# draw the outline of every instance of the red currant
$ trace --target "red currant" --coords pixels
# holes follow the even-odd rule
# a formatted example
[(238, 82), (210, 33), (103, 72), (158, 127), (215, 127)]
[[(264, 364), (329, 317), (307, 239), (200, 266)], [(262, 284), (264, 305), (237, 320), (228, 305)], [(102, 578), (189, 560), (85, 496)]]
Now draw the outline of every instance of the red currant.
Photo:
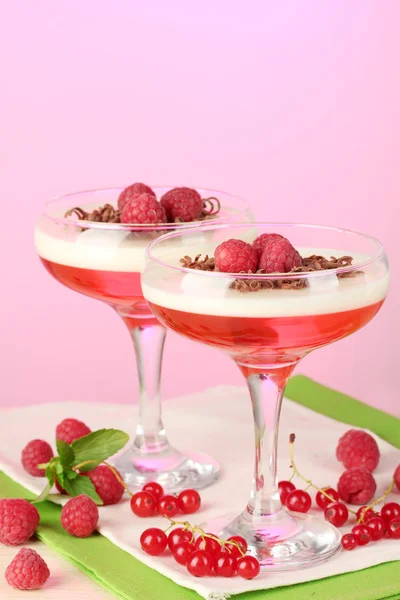
[(399, 517), (400, 517), (400, 505), (397, 503), (393, 502), (389, 502), (383, 506), (380, 512), (385, 521), (388, 523), (393, 519)]
[(349, 513), (346, 505), (341, 502), (335, 502), (330, 504), (325, 508), (324, 515), (326, 520), (336, 527), (340, 527), (344, 525), (347, 521), (349, 517)]
[(377, 541), (383, 538), (385, 534), (387, 527), (385, 520), (381, 516), (377, 516), (369, 519), (365, 524), (370, 532), (372, 541)]
[(357, 541), (358, 546), (362, 546), (368, 544), (371, 540), (372, 539), (371, 534), (367, 526), (362, 524), (358, 524), (352, 528), (352, 532)]
[(388, 524), (388, 529), (389, 537), (393, 539), (400, 539), (400, 517), (396, 517), (392, 519), (391, 519)]
[(164, 491), (162, 486), (159, 483), (155, 482), (148, 482), (150, 483), (146, 483), (143, 487), (143, 491), (146, 491), (152, 494), (156, 500), (157, 501), (164, 495)]
[(161, 515), (171, 518), (175, 516), (179, 511), (179, 506), (176, 498), (172, 495), (164, 495), (158, 502), (158, 510)]
[(178, 504), (181, 511), (185, 514), (190, 514), (195, 512), (199, 510), (201, 503), (201, 499), (199, 494), (196, 490), (192, 489), (188, 489), (181, 492), (178, 497)]
[(353, 533), (348, 533), (344, 535), (343, 535), (341, 539), (341, 542), (343, 549), (350, 551), (354, 549), (358, 546), (358, 543), (356, 538)]
[(304, 513), (306, 513), (310, 510), (312, 501), (310, 496), (307, 491), (301, 490), (294, 490), (288, 494), (285, 505), (289, 510)]
[(164, 531), (158, 528), (149, 528), (144, 531), (141, 535), (140, 539), (140, 543), (143, 550), (148, 554), (152, 556), (157, 556), (161, 554), (165, 549), (167, 545), (167, 537)]
[[(233, 556), (239, 558), (246, 554), (248, 546), (246, 540), (242, 536), (236, 535), (237, 536), (232, 536), (226, 541), (225, 546), (226, 550)], [(235, 542), (235, 544), (231, 544), (228, 542)], [(241, 551), (239, 550), (238, 546), (240, 547)]]
[(189, 557), (192, 554), (196, 551), (195, 545), (193, 543), (185, 541), (177, 544), (174, 547), (173, 555), (176, 562), (182, 565), (186, 565)]
[(370, 518), (374, 518), (378, 514), (376, 512), (371, 509), (368, 509), (367, 506), (361, 506), (357, 511), (356, 516), (357, 522), (361, 520), (361, 522), (367, 522)]
[(214, 566), (215, 573), (219, 576), (224, 577), (232, 577), (236, 573), (237, 567), (237, 558), (231, 554), (225, 552), (221, 552), (215, 557)]
[(195, 545), (197, 550), (205, 551), (211, 555), (215, 556), (221, 552), (221, 546), (219, 542), (215, 539), (208, 537), (199, 537), (196, 541)]
[(317, 493), (315, 499), (316, 503), (320, 508), (324, 510), (329, 504), (333, 502), (337, 502), (339, 500), (339, 496), (338, 492), (334, 489), (329, 487), (330, 488), (323, 488), (323, 491), (333, 500), (331, 500), (319, 491)]
[(143, 491), (139, 491), (132, 496), (130, 503), (131, 509), (134, 514), (140, 517), (149, 517), (153, 516), (157, 514), (157, 503), (154, 497), (149, 492)]
[(286, 499), (288, 495), (290, 492), (295, 490), (296, 488), (294, 484), (290, 481), (283, 480), (278, 483), (278, 488), (280, 496), (280, 499), (283, 505), (285, 505)]
[(211, 571), (213, 564), (213, 557), (207, 552), (203, 550), (197, 550), (191, 554), (188, 558), (186, 566), (189, 573), (197, 577), (203, 577), (208, 575)]
[(257, 559), (251, 556), (245, 556), (238, 559), (237, 564), (237, 574), (242, 577), (246, 579), (252, 579), (258, 575), (260, 571), (260, 565)]
[(176, 545), (185, 542), (192, 542), (194, 537), (192, 532), (187, 529), (181, 528), (175, 528), (169, 533), (168, 538), (168, 548), (174, 553)]

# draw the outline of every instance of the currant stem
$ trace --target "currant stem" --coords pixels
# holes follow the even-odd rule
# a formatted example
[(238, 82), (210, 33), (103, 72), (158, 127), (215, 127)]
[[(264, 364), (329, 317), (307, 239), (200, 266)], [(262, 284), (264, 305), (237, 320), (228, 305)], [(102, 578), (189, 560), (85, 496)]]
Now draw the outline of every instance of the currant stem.
[(221, 548), (225, 547), (229, 554), (231, 552), (231, 548), (228, 546), (233, 546), (237, 548), (242, 556), (245, 556), (245, 551), (244, 553), (240, 545), (236, 541), (232, 541), (222, 540), (215, 535), (206, 533), (203, 529), (196, 525), (192, 525), (187, 521), (176, 521), (167, 517), (166, 518), (170, 521), (170, 525), (165, 531), (165, 533), (174, 526), (179, 525), (192, 532), (192, 542), (195, 533), (198, 533), (203, 539), (208, 538), (212, 539), (216, 541), (220, 544)]
[(376, 499), (362, 510), (359, 518), (357, 522), (358, 523), (359, 523), (363, 522), (365, 513), (369, 510), (371, 509), (378, 504), (384, 501), (388, 495), (392, 492), (395, 483), (394, 478), (393, 478), (390, 485), (389, 486), (382, 496)]

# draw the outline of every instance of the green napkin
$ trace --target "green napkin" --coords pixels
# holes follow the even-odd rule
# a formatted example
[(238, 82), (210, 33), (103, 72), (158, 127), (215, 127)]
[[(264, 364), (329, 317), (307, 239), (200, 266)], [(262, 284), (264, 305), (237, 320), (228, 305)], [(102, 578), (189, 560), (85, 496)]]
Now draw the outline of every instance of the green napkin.
[[(79, 539), (69, 536), (62, 528), (59, 521), (61, 507), (47, 501), (38, 505), (41, 519), (37, 534), (40, 539), (121, 600), (195, 600), (199, 598), (196, 592), (183, 588), (145, 565), (100, 535), (95, 535), (85, 539)], [(266, 590), (254, 591), (234, 596), (235, 600), (358, 600), (400, 600), (400, 561), (375, 566), (363, 570), (300, 584)], [(321, 385), (300, 375), (292, 378), (287, 387), (286, 396), (300, 404), (332, 418), (352, 425), (367, 428), (397, 447), (400, 447), (400, 420), (381, 411), (368, 406), (352, 398)], [(0, 496), (32, 498), (32, 494), (0, 472)]]

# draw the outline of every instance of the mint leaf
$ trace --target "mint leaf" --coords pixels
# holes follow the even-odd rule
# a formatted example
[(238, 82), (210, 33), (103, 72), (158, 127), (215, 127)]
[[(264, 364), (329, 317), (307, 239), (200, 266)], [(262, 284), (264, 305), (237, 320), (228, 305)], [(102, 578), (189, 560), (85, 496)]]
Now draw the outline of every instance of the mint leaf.
[(53, 486), (54, 482), (54, 473), (49, 465), (46, 469), (46, 473), (45, 473), (48, 480), (48, 484), (51, 486), (49, 487)]
[(73, 469), (66, 469), (64, 473), (65, 477), (71, 480), (76, 478), (77, 476), (78, 478), (78, 474), (77, 472), (72, 470)]
[(75, 458), (71, 466), (75, 466), (87, 461), (95, 461), (99, 463), (105, 460), (123, 448), (129, 439), (129, 435), (122, 431), (111, 429), (102, 429), (89, 434), (72, 442), (71, 446), (75, 454)]
[(60, 463), (64, 466), (70, 466), (73, 461), (75, 457), (74, 452), (72, 448), (69, 444), (62, 440), (56, 439), (56, 445), (59, 457)]
[(97, 493), (93, 484), (89, 477), (78, 475), (75, 479), (71, 479), (65, 478), (64, 488), (69, 495), (73, 496), (77, 496), (82, 494), (86, 495), (90, 498), (97, 504), (103, 504), (102, 500)]

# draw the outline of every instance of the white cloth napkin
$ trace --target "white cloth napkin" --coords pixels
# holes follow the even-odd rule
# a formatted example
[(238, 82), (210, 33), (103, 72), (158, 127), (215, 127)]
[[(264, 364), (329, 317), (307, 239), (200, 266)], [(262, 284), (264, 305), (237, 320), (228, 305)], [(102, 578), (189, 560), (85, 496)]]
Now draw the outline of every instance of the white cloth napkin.
[[(231, 513), (236, 516), (246, 505), (253, 475), (253, 432), (251, 410), (247, 389), (238, 387), (218, 387), (166, 402), (164, 406), (164, 420), (170, 439), (181, 449), (193, 449), (211, 454), (220, 461), (223, 471), (219, 481), (201, 492), (203, 508), (189, 520), (198, 524), (222, 514)], [(139, 540), (142, 531), (151, 526), (165, 528), (167, 522), (163, 518), (141, 519), (133, 516), (127, 499), (116, 506), (100, 507), (99, 531), (115, 544), (178, 584), (194, 590), (208, 600), (220, 600), (242, 592), (294, 584), (361, 569), (381, 563), (400, 559), (400, 541), (386, 540), (379, 541), (379, 553), (375, 543), (352, 552), (340, 552), (325, 563), (315, 567), (291, 572), (264, 574), (249, 582), (238, 577), (227, 579), (216, 577), (194, 578), (169, 555), (154, 558), (147, 555), (140, 549)], [(23, 470), (20, 461), (21, 450), (28, 441), (35, 438), (45, 439), (54, 445), (55, 427), (64, 417), (80, 418), (94, 430), (103, 427), (116, 427), (133, 434), (137, 415), (137, 406), (70, 402), (35, 405), (2, 412), (0, 416), (0, 469), (34, 493), (39, 493), (44, 486), (44, 480), (32, 477)], [(288, 440), (290, 431), (296, 433), (296, 463), (300, 471), (320, 486), (335, 485), (344, 467), (335, 459), (335, 450), (338, 439), (350, 427), (285, 400), (282, 412), (279, 452), (280, 459), (279, 470), (281, 480), (289, 477)], [(381, 494), (389, 484), (395, 467), (399, 463), (400, 451), (376, 437), (381, 453), (381, 461), (374, 475), (378, 483), (377, 494)], [(322, 510), (312, 509), (313, 513), (323, 518)], [(349, 531), (351, 524), (342, 529)]]

